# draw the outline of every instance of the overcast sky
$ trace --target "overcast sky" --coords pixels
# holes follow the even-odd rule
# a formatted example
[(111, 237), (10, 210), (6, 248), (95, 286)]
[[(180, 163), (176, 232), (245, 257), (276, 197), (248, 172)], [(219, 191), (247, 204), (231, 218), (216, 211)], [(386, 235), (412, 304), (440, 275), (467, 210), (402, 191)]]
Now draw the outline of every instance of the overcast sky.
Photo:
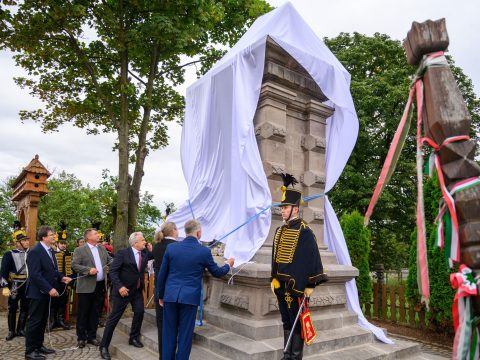
[[(370, 35), (376, 32), (387, 34), (394, 39), (403, 40), (413, 21), (435, 20), (445, 16), (450, 40), (450, 53), (459, 67), (473, 80), (476, 94), (480, 94), (480, 23), (478, 19), (480, 12), (480, 1), (474, 0), (462, 1), (440, 0), (433, 1), (413, 0), (338, 0), (334, 1), (312, 0), (292, 0), (293, 4), (319, 37), (333, 37), (342, 32), (357, 32)], [(101, 180), (102, 169), (110, 169), (112, 174), (117, 174), (117, 155), (110, 149), (115, 139), (113, 135), (86, 135), (82, 130), (66, 125), (61, 127), (59, 132), (50, 134), (41, 133), (39, 125), (32, 122), (22, 124), (19, 120), (18, 112), (23, 109), (31, 110), (41, 106), (39, 102), (14, 84), (12, 77), (22, 75), (21, 69), (15, 67), (10, 53), (0, 51), (0, 182), (9, 176), (16, 175), (38, 153), (41, 161), (53, 174), (63, 170), (74, 174), (84, 182), (96, 186)], [(171, 124), (169, 132), (171, 138), (169, 147), (152, 153), (147, 159), (142, 189), (154, 194), (155, 203), (163, 209), (163, 202), (174, 202), (178, 205), (187, 199), (187, 190), (182, 171), (180, 156), (180, 140), (181, 128), (175, 124)], [(185, 86), (180, 89), (182, 93), (195, 79), (192, 71)], [(271, 5), (278, 6), (286, 2), (281, 0), (270, 0)]]

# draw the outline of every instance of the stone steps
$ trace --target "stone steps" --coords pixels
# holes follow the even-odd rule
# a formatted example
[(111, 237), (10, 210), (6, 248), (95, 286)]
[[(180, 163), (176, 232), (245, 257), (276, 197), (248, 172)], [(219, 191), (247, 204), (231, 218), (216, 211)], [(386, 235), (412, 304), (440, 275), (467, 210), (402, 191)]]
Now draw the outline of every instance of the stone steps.
[[(145, 346), (144, 348), (138, 348), (128, 345), (128, 337), (127, 333), (118, 330), (124, 330), (126, 326), (120, 326), (114, 333), (109, 350), (113, 360), (158, 360), (159, 357), (156, 345), (154, 350), (145, 343), (146, 338), (152, 339), (151, 332), (146, 336), (141, 335)], [(207, 349), (194, 344), (190, 356), (190, 360), (223, 360), (224, 358)], [(101, 339), (103, 332), (103, 328), (98, 329), (99, 339)], [(153, 336), (157, 336), (156, 331)]]
[[(304, 348), (304, 360), (355, 360), (406, 359), (439, 360), (444, 358), (433, 355), (421, 353), (419, 344), (402, 340), (395, 340), (395, 345), (389, 345), (376, 341), (371, 333), (354, 324), (342, 328), (317, 331), (317, 337), (314, 344)], [(222, 359), (243, 360), (260, 360), (281, 359), (283, 349), (283, 338), (279, 337), (258, 341), (223, 330), (210, 324), (205, 323), (203, 327), (195, 327), (194, 342), (190, 359), (195, 360), (218, 360)], [(142, 329), (142, 335), (141, 340), (145, 346), (142, 350), (128, 345), (128, 334), (130, 330), (131, 318), (121, 319), (114, 334), (110, 348), (113, 359), (123, 360), (149, 360), (158, 359), (157, 329), (154, 320), (154, 312), (147, 310)], [(103, 335), (103, 329), (99, 329), (99, 335)]]
[[(206, 308), (204, 311), (204, 318), (208, 318), (209, 324), (254, 340), (263, 340), (273, 337), (279, 337), (283, 336), (282, 324), (280, 318), (277, 316), (259, 320), (250, 319), (232, 314), (228, 314), (224, 313), (220, 310), (214, 310)], [(316, 330), (338, 329), (344, 326), (352, 325), (356, 324), (358, 318), (356, 314), (349, 312), (343, 307), (329, 309), (331, 311), (313, 313), (312, 318)], [(156, 326), (155, 309), (149, 309), (145, 313), (144, 320)]]
[(408, 359), (406, 358), (418, 359), (420, 355), (419, 352), (420, 348), (420, 344), (399, 340), (395, 340), (395, 344), (391, 345), (374, 340), (374, 342), (357, 346), (353, 346), (337, 350), (324, 353), (307, 355), (303, 358), (306, 360), (337, 360), (344, 359), (367, 360)]
[[(256, 341), (221, 329), (211, 325), (207, 324), (202, 327), (196, 327), (194, 338), (195, 343), (227, 358), (239, 360), (256, 359), (278, 359), (282, 357), (283, 347), (283, 336), (270, 339), (260, 340)], [(372, 334), (356, 325), (352, 325), (337, 329), (325, 330), (317, 331), (317, 338), (314, 344), (309, 347), (305, 347), (304, 352), (305, 356), (312, 354), (344, 348), (345, 347), (366, 344), (372, 342), (373, 338)]]

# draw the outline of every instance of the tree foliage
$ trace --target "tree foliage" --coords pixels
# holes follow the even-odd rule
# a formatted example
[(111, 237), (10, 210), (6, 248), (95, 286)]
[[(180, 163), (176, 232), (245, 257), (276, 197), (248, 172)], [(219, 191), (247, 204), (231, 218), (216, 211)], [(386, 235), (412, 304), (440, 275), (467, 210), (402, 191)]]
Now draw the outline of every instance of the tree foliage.
[[(410, 84), (416, 69), (407, 64), (405, 54), (400, 42), (378, 33), (368, 36), (357, 33), (350, 34), (342, 33), (337, 37), (325, 40), (326, 44), (351, 74), (351, 91), (360, 124), (360, 130), (357, 143), (341, 177), (330, 194), (331, 201), (341, 213), (357, 210), (364, 215), (367, 208), (389, 148), (406, 104)], [(415, 161), (416, 144), (415, 137), (416, 127), (412, 126), (396, 168), (388, 186), (384, 190), (377, 204), (369, 224), (372, 235), (372, 251), (369, 264), (383, 263), (386, 269), (399, 269), (407, 266), (411, 232), (415, 225), (416, 180)], [(472, 116), (473, 129), (478, 129), (480, 122), (480, 101), (473, 91), (472, 82), (449, 58), (451, 68)]]
[[(118, 198), (115, 231), (117, 247), (126, 246), (126, 235), (135, 228), (145, 159), (150, 151), (164, 147), (168, 142), (168, 122), (181, 119), (185, 101), (174, 87), (184, 82), (185, 67), (190, 64), (200, 64), (198, 72), (203, 73), (223, 54), (225, 46), (232, 46), (258, 16), (271, 9), (264, 0), (180, 0), (170, 1), (120, 0), (44, 0), (6, 1), (0, 10), (0, 48), (6, 48), (15, 53), (15, 62), (27, 72), (27, 76), (16, 79), (17, 84), (30, 90), (31, 94), (41, 99), (46, 106), (32, 111), (20, 111), (21, 120), (33, 120), (41, 122), (43, 131), (58, 131), (60, 125), (67, 123), (86, 129), (87, 133), (111, 132), (117, 135), (116, 149), (119, 159), (117, 194)], [(133, 164), (133, 176), (129, 178), (129, 163)]]
[[(102, 175), (103, 180), (98, 187), (83, 184), (75, 175), (63, 172), (49, 179), (48, 185), (49, 193), (41, 198), (38, 209), (38, 226), (43, 225), (53, 226), (60, 233), (62, 224), (66, 224), (67, 239), (72, 245), (76, 238), (82, 236), (85, 229), (92, 227), (94, 223), (101, 223), (100, 230), (108, 239), (113, 231), (114, 227), (117, 200), (115, 187), (116, 183), (116, 177), (112, 176), (105, 170)], [(11, 191), (9, 185), (6, 180), (0, 188), (0, 253), (8, 248), (11, 242), (12, 226), (15, 219), (15, 206), (11, 199)], [(153, 203), (153, 196), (146, 191), (142, 196), (139, 204), (138, 221), (135, 231), (142, 231), (147, 239), (151, 240), (162, 218), (161, 212)]]
[(15, 207), (14, 203), (10, 200), (12, 195), (12, 191), (9, 185), (11, 179), (8, 179), (0, 183), (0, 256), (4, 253), (12, 242), (13, 223), (16, 218), (15, 215)]
[(359, 269), (359, 275), (356, 280), (360, 303), (370, 302), (372, 298), (372, 288), (369, 265), (370, 243), (370, 231), (363, 225), (363, 217), (358, 211), (354, 211), (351, 213), (344, 213), (341, 217), (340, 222), (346, 241), (347, 246), (351, 257), (352, 265)]

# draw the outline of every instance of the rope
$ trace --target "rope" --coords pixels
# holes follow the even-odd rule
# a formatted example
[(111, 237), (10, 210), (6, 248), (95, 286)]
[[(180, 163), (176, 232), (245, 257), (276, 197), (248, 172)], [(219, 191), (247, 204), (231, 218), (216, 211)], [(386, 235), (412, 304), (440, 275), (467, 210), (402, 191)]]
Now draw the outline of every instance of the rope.
[(255, 263), (254, 261), (250, 261), (243, 264), (239, 267), (239, 269), (234, 272), (232, 267), (230, 270), (232, 273), (228, 281), (227, 282), (228, 285), (233, 285), (233, 280), (234, 276), (235, 276), (247, 265)]
[(188, 199), (188, 203), (191, 214), (193, 219), (195, 219), (195, 217), (191, 203), (190, 199)]
[[(274, 203), (248, 218), (247, 220), (232, 230), (218, 239), (219, 240), (214, 240), (212, 244), (209, 245), (209, 247), (213, 247), (214, 246), (230, 235), (249, 223), (262, 214), (273, 207), (278, 207), (283, 205), (280, 203)], [(315, 199), (321, 197), (325, 196), (325, 192), (303, 198), (303, 201), (307, 201)]]

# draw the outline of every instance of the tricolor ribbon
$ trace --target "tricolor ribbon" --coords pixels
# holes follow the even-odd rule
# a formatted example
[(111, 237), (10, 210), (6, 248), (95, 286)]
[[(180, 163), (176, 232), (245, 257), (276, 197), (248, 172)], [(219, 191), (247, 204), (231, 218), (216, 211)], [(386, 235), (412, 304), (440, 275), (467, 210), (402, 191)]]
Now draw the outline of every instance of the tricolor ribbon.
[(417, 272), (419, 288), (423, 302), (428, 306), (428, 302), (430, 295), (427, 257), (426, 232), (424, 210), (423, 187), (423, 159), (422, 148), (424, 140), (422, 136), (423, 92), (423, 75), (427, 68), (431, 66), (443, 66), (447, 63), (442, 51), (425, 56), (417, 72), (415, 80), (411, 87), (407, 103), (399, 125), (394, 136), (390, 147), (378, 181), (365, 216), (364, 222), (367, 225), (377, 202), (384, 188), (388, 183), (395, 169), (399, 157), (407, 136), (411, 122), (411, 109), (414, 95), (416, 95), (417, 107), (417, 150), (416, 154), (417, 166), (417, 207), (416, 211), (417, 237)]
[(455, 296), (452, 310), (454, 323), (455, 333), (452, 358), (455, 360), (462, 360), (466, 359), (473, 360), (479, 358), (480, 350), (479, 332), (478, 329), (480, 318), (473, 317), (472, 302), (471, 296), (478, 296), (477, 284), (479, 279), (474, 277), (472, 270), (462, 263), (459, 268), (459, 272), (450, 275), (450, 280), (452, 288), (457, 290)]
[[(451, 211), (449, 206), (445, 199), (449, 199), (453, 200), (453, 196), (458, 192), (471, 188), (480, 184), (480, 177), (473, 177), (461, 181), (452, 186), (450, 190), (444, 189), (449, 193), (447, 198), (445, 196), (440, 200), (438, 217), (436, 218), (437, 226), (437, 232), (436, 236), (437, 240), (437, 245), (445, 250), (445, 254), (449, 260), (451, 266), (453, 261), (459, 261), (460, 256), (459, 235), (458, 220), (453, 202), (453, 207), (454, 212)], [(442, 194), (444, 190), (442, 189)]]

